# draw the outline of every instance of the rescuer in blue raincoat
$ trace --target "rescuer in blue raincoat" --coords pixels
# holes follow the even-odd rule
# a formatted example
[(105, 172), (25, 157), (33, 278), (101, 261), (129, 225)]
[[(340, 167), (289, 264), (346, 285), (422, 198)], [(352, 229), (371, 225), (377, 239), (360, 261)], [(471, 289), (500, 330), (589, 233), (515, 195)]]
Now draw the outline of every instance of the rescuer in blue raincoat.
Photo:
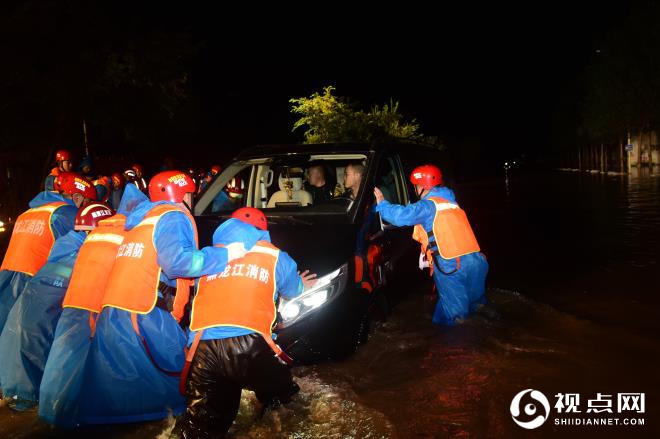
[(55, 161), (57, 166), (52, 169), (49, 175), (45, 178), (44, 186), (46, 191), (53, 191), (57, 192), (55, 185), (55, 181), (57, 177), (60, 173), (68, 172), (72, 172), (73, 168), (72, 155), (70, 151), (66, 150), (57, 150), (55, 157)]
[(176, 430), (185, 437), (224, 437), (238, 411), (242, 388), (254, 391), (259, 401), (265, 406), (287, 403), (299, 388), (294, 382), (285, 361), (291, 359), (273, 342), (272, 327), (276, 319), (276, 305), (279, 294), (292, 300), (314, 284), (316, 275), (306, 271), (299, 275), (295, 261), (287, 254), (271, 244), (265, 215), (259, 210), (251, 207), (244, 207), (235, 211), (231, 218), (218, 227), (213, 236), (214, 245), (226, 246), (239, 241), (249, 252), (241, 259), (227, 266), (227, 270), (200, 278), (193, 305), (188, 342), (191, 346), (182, 380), (187, 399), (187, 413), (178, 421)]
[(26, 284), (46, 262), (55, 241), (73, 229), (75, 217), (79, 206), (96, 199), (96, 194), (92, 185), (79, 174), (62, 171), (57, 177), (55, 184), (57, 192), (45, 191), (38, 194), (29, 204), (30, 209), (19, 216), (16, 221), (8, 248), (0, 268), (0, 332), (3, 329), (9, 312), (22, 292)]
[(458, 319), (465, 318), (476, 305), (486, 302), (485, 291), (485, 281), (488, 269), (488, 264), (480, 249), (464, 212), (457, 204), (453, 192), (442, 185), (442, 175), (440, 169), (433, 165), (423, 165), (414, 169), (410, 177), (420, 200), (407, 206), (403, 206), (389, 203), (377, 187), (374, 192), (377, 202), (376, 210), (385, 221), (397, 226), (415, 226), (413, 238), (421, 243), (420, 268), (424, 266), (424, 260), (430, 266), (439, 297), (432, 320), (435, 324), (454, 325)]
[(0, 337), (0, 380), (5, 398), (10, 398), (16, 409), (30, 408), (36, 405), (39, 399), (39, 389), (45, 365), (52, 343), (56, 326), (62, 310), (62, 301), (67, 290), (75, 261), (86, 234), (80, 227), (87, 217), (91, 218), (91, 213), (95, 213), (94, 222), (114, 214), (106, 205), (94, 203), (79, 209), (75, 221), (74, 229), (56, 241), (52, 249), (47, 262), (28, 283), (9, 313), (7, 321)]
[[(121, 245), (123, 226), (126, 216), (140, 203), (148, 199), (135, 185), (128, 185), (123, 196), (116, 215), (101, 223), (81, 249), (79, 261), (74, 268), (74, 274), (79, 275), (78, 270), (86, 270), (85, 263), (95, 265), (93, 286), (100, 291), (89, 291), (90, 283), (82, 272), (79, 281), (80, 289), (86, 291), (83, 303), (77, 303), (70, 295), (81, 294), (76, 290), (77, 282), (73, 281), (65, 297), (61, 316), (57, 324), (52, 345), (45, 367), (39, 393), (39, 416), (48, 423), (64, 427), (75, 427), (79, 422), (80, 406), (84, 407), (88, 396), (81, 393), (87, 359), (92, 341), (94, 324), (100, 310), (100, 301), (105, 283), (115, 258), (115, 254), (106, 254)], [(109, 249), (94, 247), (96, 245), (107, 245)], [(82, 249), (88, 249), (86, 254)]]
[[(193, 278), (223, 270), (229, 260), (243, 255), (245, 251), (242, 246), (212, 247), (197, 250), (196, 226), (188, 211), (196, 188), (191, 178), (182, 171), (165, 171), (154, 176), (149, 185), (150, 201), (141, 202), (126, 218), (124, 242), (119, 248), (103, 299), (103, 309), (96, 323), (96, 331), (89, 354), (81, 396), (84, 400), (79, 415), (81, 424), (121, 423), (160, 419), (183, 411), (185, 404), (178, 388), (180, 372), (183, 366), (186, 336), (171, 312), (171, 296), (179, 278)], [(187, 296), (190, 283), (180, 282), (173, 309), (177, 309), (177, 298)]]

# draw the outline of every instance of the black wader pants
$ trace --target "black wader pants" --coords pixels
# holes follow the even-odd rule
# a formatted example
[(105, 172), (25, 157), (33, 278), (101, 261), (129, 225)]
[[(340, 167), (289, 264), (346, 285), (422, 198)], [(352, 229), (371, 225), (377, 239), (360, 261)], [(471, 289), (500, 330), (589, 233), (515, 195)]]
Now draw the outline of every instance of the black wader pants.
[(242, 388), (254, 391), (259, 401), (266, 406), (275, 406), (289, 402), (292, 396), (300, 389), (293, 381), (289, 368), (279, 360), (260, 334), (253, 333), (247, 335), (222, 339), (204, 340), (200, 341), (190, 368), (186, 389), (187, 408), (185, 413), (177, 422), (175, 431), (185, 438), (212, 438), (224, 437), (231, 426), (238, 412)]

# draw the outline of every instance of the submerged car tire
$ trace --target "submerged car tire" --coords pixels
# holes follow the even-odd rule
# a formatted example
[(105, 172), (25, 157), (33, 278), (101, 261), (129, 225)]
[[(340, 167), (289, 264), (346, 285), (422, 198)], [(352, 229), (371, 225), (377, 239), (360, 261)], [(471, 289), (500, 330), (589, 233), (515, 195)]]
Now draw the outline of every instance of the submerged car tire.
[(386, 297), (379, 291), (370, 293), (365, 290), (360, 290), (361, 298), (359, 299), (360, 303), (355, 307), (356, 313), (351, 321), (351, 325), (344, 332), (342, 337), (338, 339), (331, 354), (332, 359), (342, 360), (355, 353), (361, 345), (367, 343), (372, 332), (375, 327), (387, 319), (389, 312), (389, 305)]
[(345, 309), (349, 311), (343, 320), (342, 329), (336, 336), (329, 353), (331, 358), (335, 360), (342, 360), (353, 354), (357, 351), (359, 345), (368, 338), (369, 325), (367, 316), (371, 297), (367, 291), (362, 289), (357, 289), (353, 291), (349, 306)]

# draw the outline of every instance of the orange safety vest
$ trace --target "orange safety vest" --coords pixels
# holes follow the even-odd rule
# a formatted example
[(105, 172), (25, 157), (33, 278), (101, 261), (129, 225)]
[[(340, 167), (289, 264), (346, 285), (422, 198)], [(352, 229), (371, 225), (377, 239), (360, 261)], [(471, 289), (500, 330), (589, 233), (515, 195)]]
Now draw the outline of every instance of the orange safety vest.
[(126, 216), (121, 214), (117, 214), (112, 217), (99, 221), (98, 225), (87, 237), (81, 247), (74, 266), (70, 282), (63, 303), (63, 308), (75, 308), (82, 309), (97, 313), (101, 312), (101, 305), (108, 280), (115, 261), (118, 249), (124, 240)]
[(272, 328), (276, 321), (277, 313), (275, 302), (277, 283), (275, 276), (276, 266), (280, 250), (267, 241), (258, 241), (244, 257), (231, 261), (222, 273), (202, 277), (199, 282), (197, 293), (193, 301), (190, 326), (191, 331), (199, 331), (213, 327), (231, 326), (245, 328), (261, 334), (269, 345), (278, 356), (282, 355), (282, 350), (272, 341)]
[(51, 225), (52, 216), (58, 208), (68, 204), (64, 202), (52, 202), (26, 211), (18, 217), (14, 227), (9, 245), (1, 266), (0, 270), (7, 270), (24, 273), (33, 276), (47, 261), (55, 240)]
[[(139, 314), (147, 314), (153, 310), (158, 298), (158, 287), (160, 280), (161, 267), (158, 265), (156, 248), (153, 240), (156, 227), (158, 222), (163, 215), (172, 212), (183, 212), (190, 220), (194, 230), (195, 248), (197, 244), (197, 231), (194, 220), (190, 214), (176, 206), (167, 204), (156, 206), (150, 210), (139, 224), (129, 231), (124, 231), (124, 241), (118, 248), (114, 265), (111, 272), (102, 302), (102, 307), (113, 307)], [(177, 281), (177, 287), (190, 285), (189, 280)]]
[(434, 261), (433, 256), (438, 255), (444, 259), (450, 260), (468, 254), (481, 251), (465, 213), (458, 205), (440, 197), (430, 197), (425, 199), (432, 201), (435, 206), (435, 214), (433, 222), (432, 233), (435, 238), (435, 245), (429, 246), (429, 235), (421, 225), (415, 225), (412, 238), (421, 243), (422, 252), (426, 253), (429, 262)]

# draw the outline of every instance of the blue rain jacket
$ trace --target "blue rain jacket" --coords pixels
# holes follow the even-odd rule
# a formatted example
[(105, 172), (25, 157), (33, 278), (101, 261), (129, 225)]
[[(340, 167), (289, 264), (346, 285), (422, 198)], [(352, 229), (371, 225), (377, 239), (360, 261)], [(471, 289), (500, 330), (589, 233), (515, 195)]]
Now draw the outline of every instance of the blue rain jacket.
[[(145, 315), (137, 315), (139, 331), (144, 339), (153, 360), (149, 356), (131, 321), (131, 313), (116, 308), (105, 307), (97, 320), (96, 333), (91, 345), (79, 400), (78, 413), (78, 422), (82, 424), (122, 423), (160, 419), (167, 417), (169, 413), (180, 414), (185, 408), (185, 402), (178, 390), (179, 376), (171, 376), (162, 371), (179, 372), (183, 367), (186, 335), (170, 313), (158, 308)], [(161, 280), (174, 287), (176, 277), (198, 277), (202, 275), (223, 271), (227, 261), (227, 249), (208, 247), (198, 251), (194, 239), (193, 225), (183, 212), (172, 212), (164, 215), (157, 224), (154, 234), (154, 241), (158, 254), (158, 262), (162, 269)], [(128, 216), (125, 228), (129, 230), (139, 224), (149, 210), (161, 202), (141, 201)]]
[[(62, 312), (56, 328), (52, 345), (45, 367), (39, 393), (40, 397), (39, 416), (46, 422), (63, 427), (74, 427), (80, 423), (81, 407), (85, 407), (93, 397), (82, 392), (86, 367), (91, 344), (92, 336), (90, 324), (90, 318), (96, 319), (97, 314), (89, 311), (75, 308), (66, 308)], [(127, 215), (140, 203), (146, 200), (146, 196), (133, 185), (127, 186), (126, 193), (122, 198), (117, 211), (122, 214)]]
[(28, 282), (24, 290), (10, 311), (4, 328), (0, 337), (0, 381), (4, 396), (16, 398), (21, 404), (16, 407), (35, 405), (39, 398), (39, 388), (46, 361), (54, 336), (55, 329), (62, 310), (62, 303), (79, 249), (86, 236), (85, 233), (72, 230), (55, 242), (46, 264)]
[(117, 210), (122, 198), (124, 190), (124, 188), (120, 188), (122, 189), (114, 189), (111, 191), (111, 195), (109, 199), (109, 203), (113, 209)]
[[(213, 245), (226, 245), (236, 242), (242, 243), (248, 250), (254, 246), (257, 241), (264, 241), (271, 242), (269, 233), (236, 219), (231, 218), (219, 226), (213, 234)], [(277, 282), (278, 290), (275, 295), (275, 300), (281, 294), (288, 299), (294, 298), (301, 294), (303, 290), (302, 280), (297, 273), (297, 263), (285, 252), (281, 250), (277, 261), (275, 274)], [(229, 338), (249, 334), (255, 332), (248, 329), (237, 327), (216, 327), (204, 330), (201, 340)], [(196, 333), (195, 331), (189, 331), (188, 344), (192, 343)]]
[(45, 178), (44, 183), (44, 187), (46, 191), (54, 191), (54, 184), (56, 177), (55, 175), (51, 174), (50, 174)]
[(99, 184), (94, 186), (97, 198), (97, 200), (103, 200), (106, 195), (108, 194), (108, 190), (106, 186)]
[(228, 211), (232, 211), (237, 210), (238, 206), (228, 195), (225, 190), (221, 190), (212, 201), (212, 205), (211, 210), (212, 213)]
[(86, 310), (71, 308), (65, 308), (62, 312), (55, 331), (54, 338), (45, 366), (39, 392), (39, 417), (48, 423), (63, 427), (74, 427), (80, 423), (80, 406), (84, 407), (86, 403), (81, 392), (83, 384), (88, 355), (91, 344), (90, 316), (95, 319), (96, 314)]
[[(65, 202), (68, 204), (61, 207), (56, 210), (51, 217), (51, 228), (53, 232), (55, 240), (65, 235), (73, 229), (74, 222), (77, 210), (72, 200), (66, 199), (57, 193), (45, 191), (38, 194), (34, 199), (29, 202), (29, 208), (35, 208), (53, 202)], [(8, 314), (25, 287), (31, 276), (24, 273), (20, 273), (8, 270), (2, 270), (0, 273), (0, 332), (4, 327)]]
[[(460, 257), (460, 268), (456, 259), (449, 260), (438, 257), (434, 260), (434, 272), (433, 277), (439, 296), (432, 322), (436, 324), (452, 325), (456, 323), (456, 319), (465, 318), (474, 307), (478, 304), (486, 302), (485, 291), (485, 282), (488, 269), (488, 264), (482, 253), (473, 253)], [(456, 202), (453, 190), (440, 186), (435, 186), (420, 200), (407, 206), (398, 205), (383, 201), (376, 206), (376, 211), (380, 213), (384, 220), (396, 226), (413, 226), (419, 224), (428, 232), (432, 230), (435, 213), (435, 207), (432, 201), (428, 200), (429, 197), (440, 197), (454, 203)], [(430, 237), (430, 242), (434, 241), (435, 237)]]

